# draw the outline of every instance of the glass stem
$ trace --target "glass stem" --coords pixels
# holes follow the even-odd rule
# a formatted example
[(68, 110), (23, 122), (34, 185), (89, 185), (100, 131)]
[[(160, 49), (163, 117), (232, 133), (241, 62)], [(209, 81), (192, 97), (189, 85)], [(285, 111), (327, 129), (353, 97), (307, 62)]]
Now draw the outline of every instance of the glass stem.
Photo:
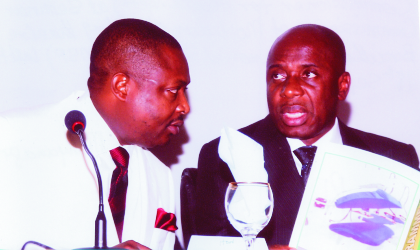
[(246, 249), (249, 250), (253, 250), (254, 248), (253, 249), (255, 238), (256, 237), (245, 237)]

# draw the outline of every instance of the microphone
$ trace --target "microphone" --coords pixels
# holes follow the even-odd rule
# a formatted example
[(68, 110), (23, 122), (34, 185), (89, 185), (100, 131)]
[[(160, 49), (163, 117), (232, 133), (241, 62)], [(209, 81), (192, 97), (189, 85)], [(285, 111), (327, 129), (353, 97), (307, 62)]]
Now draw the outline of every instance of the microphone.
[(94, 249), (108, 249), (107, 245), (106, 228), (106, 218), (104, 212), (103, 197), (102, 182), (101, 177), (96, 161), (94, 157), (89, 150), (84, 139), (83, 134), (84, 130), (86, 126), (86, 119), (82, 112), (77, 110), (73, 110), (66, 115), (64, 120), (65, 124), (69, 131), (78, 135), (80, 139), (82, 145), (86, 153), (88, 154), (92, 161), (95, 169), (98, 181), (99, 193), (99, 209), (97, 217), (95, 221), (95, 242)]
[(77, 134), (77, 131), (82, 130), (82, 132), (83, 132), (86, 126), (86, 119), (82, 112), (75, 110), (68, 112), (66, 116), (65, 117), (65, 124), (69, 131), (73, 133)]

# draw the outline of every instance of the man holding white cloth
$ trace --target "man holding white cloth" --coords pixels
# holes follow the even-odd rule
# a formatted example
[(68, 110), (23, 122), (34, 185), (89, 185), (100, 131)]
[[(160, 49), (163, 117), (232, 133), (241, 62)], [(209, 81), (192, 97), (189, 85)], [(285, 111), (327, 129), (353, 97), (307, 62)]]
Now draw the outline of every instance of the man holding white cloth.
[[(336, 143), (351, 146), (385, 156), (418, 169), (419, 161), (413, 146), (398, 142), (391, 139), (350, 128), (337, 119), (337, 102), (345, 100), (350, 88), (350, 74), (345, 71), (346, 54), (343, 42), (335, 32), (322, 26), (309, 24), (297, 26), (287, 31), (274, 42), (268, 56), (266, 77), (269, 114), (266, 118), (239, 130), (261, 145), (264, 150), (264, 165), (274, 196), (274, 209), (272, 219), (257, 237), (264, 237), (270, 247), (281, 245), (288, 245), (304, 191), (307, 177), (310, 173), (310, 166), (317, 149), (325, 143)], [(241, 236), (230, 224), (224, 210), (224, 196), (228, 183), (236, 180), (229, 167), (218, 155), (219, 138), (204, 145), (200, 153), (197, 180), (197, 208), (196, 212), (197, 232), (201, 235)]]

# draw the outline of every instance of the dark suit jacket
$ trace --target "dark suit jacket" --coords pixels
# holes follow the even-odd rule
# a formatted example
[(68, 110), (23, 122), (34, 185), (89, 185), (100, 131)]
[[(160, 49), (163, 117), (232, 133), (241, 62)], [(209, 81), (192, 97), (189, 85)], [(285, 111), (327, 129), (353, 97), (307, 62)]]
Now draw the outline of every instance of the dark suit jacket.
[[(269, 245), (280, 244), (286, 246), (289, 242), (302, 197), (304, 190), (304, 183), (295, 165), (289, 144), (286, 139), (277, 129), (268, 115), (266, 118), (239, 130), (250, 137), (263, 146), (265, 165), (268, 175), (268, 180), (272, 188), (274, 199), (274, 208), (273, 215), (269, 223), (260, 233), (257, 237), (264, 237)], [(234, 179), (227, 164), (218, 157), (218, 146), (220, 137), (203, 146), (199, 156), (197, 182), (197, 209), (196, 213), (197, 233), (203, 235), (241, 236), (230, 224), (224, 209), (224, 195), (229, 182), (233, 183)], [(418, 157), (413, 146), (398, 142), (391, 139), (353, 129), (339, 122), (339, 126), (343, 144), (365, 150), (388, 157), (417, 169), (419, 165)]]

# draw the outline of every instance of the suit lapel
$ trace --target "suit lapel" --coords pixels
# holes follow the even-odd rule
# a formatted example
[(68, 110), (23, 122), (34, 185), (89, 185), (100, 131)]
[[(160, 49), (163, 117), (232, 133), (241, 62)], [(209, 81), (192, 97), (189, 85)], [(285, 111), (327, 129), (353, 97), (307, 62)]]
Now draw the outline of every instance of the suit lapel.
[(288, 244), (304, 190), (304, 186), (303, 181), (296, 168), (291, 152), (290, 147), (285, 137), (279, 133), (279, 132), (268, 115), (259, 125), (256, 129), (248, 135), (264, 147), (264, 155), (265, 165), (268, 175), (268, 179), (272, 189), (274, 198), (274, 211), (271, 221), (259, 236), (266, 238), (268, 244)]
[(349, 146), (364, 150), (371, 152), (375, 152), (366, 144), (365, 144), (363, 140), (347, 126), (339, 120), (338, 120), (340, 132), (342, 138), (343, 144)]
[[(292, 155), (290, 147), (285, 137), (281, 135), (269, 117), (266, 117), (255, 135), (254, 140), (261, 144), (264, 149), (264, 153), (265, 167), (268, 173), (270, 185), (272, 185), (273, 191), (280, 191), (281, 186), (279, 180), (291, 179), (295, 183), (301, 183), (303, 188), (303, 183), (295, 165)], [(296, 187), (289, 187), (294, 189)]]

